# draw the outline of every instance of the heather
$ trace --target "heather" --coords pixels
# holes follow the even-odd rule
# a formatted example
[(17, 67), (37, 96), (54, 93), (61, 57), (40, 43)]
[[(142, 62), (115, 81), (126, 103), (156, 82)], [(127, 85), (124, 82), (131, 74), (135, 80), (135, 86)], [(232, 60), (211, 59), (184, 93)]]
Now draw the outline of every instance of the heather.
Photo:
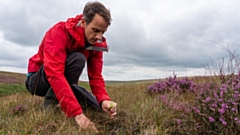
[(240, 74), (236, 76), (233, 76), (226, 81), (226, 83), (222, 83), (218, 85), (216, 84), (207, 84), (202, 87), (199, 89), (199, 93), (196, 98), (197, 101), (195, 106), (192, 107), (193, 114), (194, 120), (195, 118), (195, 123), (199, 123), (201, 122), (202, 123), (198, 125), (194, 124), (195, 125), (194, 129), (196, 133), (207, 134), (205, 133), (212, 134), (239, 134), (240, 132), (240, 117), (239, 113), (240, 109), (239, 103), (240, 99)]
[(224, 48), (229, 54), (229, 59), (224, 61), (224, 58), (212, 62), (212, 66), (206, 65), (206, 69), (210, 72), (210, 76), (194, 77), (177, 77), (175, 74), (173, 77), (169, 77), (164, 80), (160, 80), (157, 82), (152, 84), (147, 87), (146, 92), (147, 93), (152, 96), (153, 95), (158, 98), (161, 104), (166, 108), (174, 112), (176, 115), (170, 119), (168, 123), (164, 125), (171, 129), (166, 133), (171, 134), (177, 134), (181, 135), (190, 134), (188, 135), (199, 134), (224, 135), (228, 134), (235, 135), (240, 134), (240, 113), (239, 115), (240, 107), (240, 71), (239, 73), (240, 66), (240, 62), (239, 55), (235, 55), (236, 50), (233, 54), (228, 48)]
[(147, 88), (146, 92), (152, 95), (157, 94), (160, 101), (167, 108), (169, 108), (181, 114), (174, 118), (172, 120), (167, 126), (171, 127), (173, 130), (169, 131), (169, 134), (217, 134), (215, 135), (224, 134), (240, 134), (240, 117), (239, 113), (240, 109), (239, 103), (240, 99), (240, 75), (236, 75), (228, 76), (227, 79), (222, 80), (220, 76), (218, 80), (201, 83), (197, 78), (188, 79), (187, 77), (183, 78), (177, 78), (176, 76), (167, 78), (163, 82), (162, 80), (151, 85)]

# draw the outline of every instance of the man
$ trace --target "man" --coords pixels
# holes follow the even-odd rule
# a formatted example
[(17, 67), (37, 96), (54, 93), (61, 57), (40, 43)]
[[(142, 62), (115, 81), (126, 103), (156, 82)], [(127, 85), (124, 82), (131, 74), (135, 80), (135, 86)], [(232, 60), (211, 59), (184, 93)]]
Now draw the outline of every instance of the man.
[[(104, 81), (102, 76), (103, 54), (101, 50), (94, 50), (94, 48), (105, 47), (105, 51), (107, 48), (106, 40), (103, 36), (104, 32), (106, 32), (108, 27), (111, 23), (111, 18), (110, 11), (102, 4), (98, 2), (90, 2), (85, 5), (82, 15), (78, 15), (74, 18), (70, 18), (65, 22), (59, 22), (47, 31), (39, 47), (38, 52), (29, 59), (28, 71), (26, 83), (28, 91), (33, 94), (45, 97), (44, 103), (48, 103), (49, 98), (52, 102), (55, 96), (61, 107), (67, 117), (74, 117), (77, 124), (82, 128), (88, 128), (96, 130), (95, 126), (84, 114), (82, 110), (82, 106), (80, 105), (81, 97), (76, 94), (77, 90), (73, 89), (73, 85), (78, 83), (78, 80), (87, 61), (87, 67), (90, 86), (93, 94), (96, 98), (96, 102), (99, 104), (100, 108), (106, 112), (113, 118), (116, 114), (116, 103), (110, 100), (110, 98), (106, 91)], [(90, 47), (92, 50), (86, 49)]]

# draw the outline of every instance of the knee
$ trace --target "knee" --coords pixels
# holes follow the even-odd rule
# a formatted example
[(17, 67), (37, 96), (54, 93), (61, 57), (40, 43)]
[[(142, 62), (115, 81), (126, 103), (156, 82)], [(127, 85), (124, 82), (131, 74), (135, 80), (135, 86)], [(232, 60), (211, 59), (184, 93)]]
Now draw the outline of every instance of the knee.
[(85, 55), (79, 52), (74, 52), (70, 54), (67, 56), (67, 64), (66, 62), (67, 66), (74, 66), (75, 68), (82, 69), (85, 67), (86, 58)]
[(86, 57), (85, 58), (84, 54), (80, 53), (76, 53), (76, 57), (75, 55), (76, 59), (76, 66), (81, 69), (83, 69), (85, 67)]

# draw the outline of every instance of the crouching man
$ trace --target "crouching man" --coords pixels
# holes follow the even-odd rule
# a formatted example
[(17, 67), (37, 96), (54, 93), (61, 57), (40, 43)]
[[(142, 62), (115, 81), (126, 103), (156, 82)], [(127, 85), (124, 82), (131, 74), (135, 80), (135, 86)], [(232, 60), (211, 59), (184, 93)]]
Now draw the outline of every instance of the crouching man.
[[(76, 124), (77, 124), (82, 128), (89, 128), (95, 130), (97, 130), (93, 122), (84, 115), (83, 111), (83, 107), (89, 106), (99, 110), (103, 110), (113, 118), (116, 114), (116, 103), (111, 100), (106, 90), (104, 80), (102, 76), (103, 56), (103, 51), (108, 51), (106, 40), (103, 36), (111, 22), (111, 15), (109, 10), (107, 10), (105, 6), (99, 2), (88, 2), (85, 6), (82, 14), (76, 16), (76, 17), (67, 19), (65, 22), (59, 22), (57, 23), (47, 31), (39, 47), (38, 52), (29, 59), (26, 86), (28, 90), (31, 94), (44, 97), (44, 108), (47, 108), (53, 104), (59, 103), (67, 117), (75, 117)], [(84, 89), (77, 85), (80, 76), (85, 66), (87, 62), (87, 70), (91, 89), (94, 96), (93, 96)]]

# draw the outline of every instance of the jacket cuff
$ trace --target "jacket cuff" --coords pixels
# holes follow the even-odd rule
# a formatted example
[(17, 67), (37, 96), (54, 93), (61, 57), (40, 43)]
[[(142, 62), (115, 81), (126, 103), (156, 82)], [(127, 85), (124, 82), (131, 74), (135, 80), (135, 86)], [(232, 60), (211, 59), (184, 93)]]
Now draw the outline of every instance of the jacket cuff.
[(79, 110), (75, 112), (70, 113), (66, 113), (66, 115), (68, 118), (77, 116), (78, 115), (83, 113), (82, 109)]

